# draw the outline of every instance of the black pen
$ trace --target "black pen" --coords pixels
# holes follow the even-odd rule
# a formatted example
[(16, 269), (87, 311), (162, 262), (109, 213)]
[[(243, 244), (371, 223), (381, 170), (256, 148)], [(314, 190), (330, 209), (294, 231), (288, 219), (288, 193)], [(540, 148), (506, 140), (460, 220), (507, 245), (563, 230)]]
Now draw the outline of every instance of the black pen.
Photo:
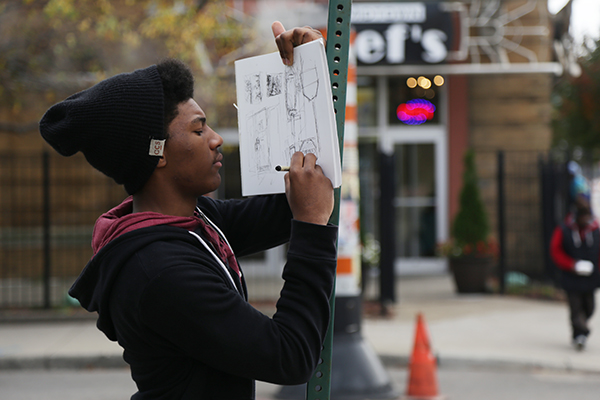
[(290, 167), (288, 166), (282, 166), (278, 165), (275, 167), (276, 171), (289, 171), (290, 169)]

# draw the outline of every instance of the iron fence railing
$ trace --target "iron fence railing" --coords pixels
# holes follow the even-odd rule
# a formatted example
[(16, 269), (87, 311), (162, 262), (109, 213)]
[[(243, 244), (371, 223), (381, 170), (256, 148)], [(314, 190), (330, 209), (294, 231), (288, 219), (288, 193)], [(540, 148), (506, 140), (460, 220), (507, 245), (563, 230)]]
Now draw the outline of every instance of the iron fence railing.
[(67, 291), (91, 255), (91, 234), (94, 221), (100, 214), (124, 199), (125, 192), (110, 180), (89, 166), (80, 154), (68, 159), (47, 152), (27, 154), (1, 154), (0, 162), (0, 307), (48, 307), (58, 306), (68, 301)]
[[(0, 309), (25, 308), (53, 308), (78, 304), (68, 297), (68, 290), (92, 255), (91, 238), (94, 223), (100, 215), (121, 202), (128, 195), (121, 187), (90, 166), (80, 153), (67, 159), (52, 152), (38, 152), (27, 154), (0, 153)], [(273, 303), (282, 287), (281, 272), (285, 249), (280, 248), (241, 259), (248, 284), (252, 289), (251, 301), (260, 302), (266, 310)]]
[[(126, 194), (120, 186), (91, 167), (80, 154), (66, 159), (51, 152), (27, 154), (0, 153), (0, 309), (17, 308), (48, 308), (71, 304), (66, 292), (91, 256), (91, 236), (93, 225), (98, 216), (122, 201)], [(551, 231), (564, 215), (565, 164), (538, 152), (480, 152), (477, 157), (482, 193), (496, 233), (503, 246), (500, 274), (513, 271), (522, 272), (534, 279), (552, 278), (553, 268), (547, 257), (547, 245)], [(274, 304), (282, 284), (280, 275), (285, 249), (281, 249), (242, 260), (253, 301)]]

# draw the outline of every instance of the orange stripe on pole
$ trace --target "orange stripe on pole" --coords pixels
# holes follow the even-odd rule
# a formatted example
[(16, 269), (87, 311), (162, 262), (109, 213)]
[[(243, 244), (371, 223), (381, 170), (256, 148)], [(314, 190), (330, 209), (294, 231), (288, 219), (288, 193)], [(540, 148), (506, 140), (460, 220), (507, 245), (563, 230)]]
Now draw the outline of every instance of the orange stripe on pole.
[(337, 264), (337, 273), (338, 275), (343, 274), (352, 274), (353, 270), (352, 265), (353, 263), (351, 258), (342, 257), (338, 257)]
[(347, 82), (350, 83), (356, 83), (356, 69), (355, 67), (349, 66), (348, 73)]
[[(356, 67), (356, 62), (355, 57), (352, 57), (353, 52), (349, 58), (348, 69), (348, 75), (347, 79), (348, 83), (356, 83), (357, 76)], [(354, 43), (356, 35), (356, 31), (352, 30), (351, 29), (350, 40), (350, 46), (351, 50), (354, 46)]]
[(355, 105), (347, 105), (346, 108), (346, 113), (345, 117), (346, 121), (351, 121), (356, 122), (357, 120), (357, 106)]

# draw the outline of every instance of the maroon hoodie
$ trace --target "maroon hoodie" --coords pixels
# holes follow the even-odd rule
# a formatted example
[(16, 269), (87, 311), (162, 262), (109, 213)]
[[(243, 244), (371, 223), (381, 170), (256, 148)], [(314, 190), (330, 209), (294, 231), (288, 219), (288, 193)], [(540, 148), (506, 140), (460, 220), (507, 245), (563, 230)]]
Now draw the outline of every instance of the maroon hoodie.
[(200, 217), (199, 210), (191, 217), (172, 216), (154, 212), (145, 212), (133, 213), (133, 199), (130, 195), (122, 203), (100, 216), (96, 222), (92, 236), (92, 247), (94, 256), (107, 244), (121, 235), (134, 230), (159, 225), (166, 225), (185, 229), (189, 231), (195, 231), (200, 228), (205, 238), (210, 242), (222, 261), (226, 262), (241, 278), (241, 272), (233, 251), (224, 237), (219, 234), (211, 225)]
[(188, 217), (170, 216), (155, 212), (145, 212), (133, 213), (133, 199), (130, 195), (120, 204), (99, 217), (95, 224), (92, 237), (92, 244), (93, 254), (96, 255), (100, 249), (113, 240), (125, 233), (142, 228), (159, 225), (166, 225), (183, 228), (192, 232), (205, 223), (199, 216)]

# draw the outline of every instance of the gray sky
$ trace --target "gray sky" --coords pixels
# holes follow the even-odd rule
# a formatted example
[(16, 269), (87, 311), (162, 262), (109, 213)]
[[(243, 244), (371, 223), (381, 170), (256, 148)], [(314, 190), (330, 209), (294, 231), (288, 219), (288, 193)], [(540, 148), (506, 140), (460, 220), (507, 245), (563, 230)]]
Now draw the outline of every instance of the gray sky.
[[(584, 36), (588, 36), (598, 40), (600, 33), (600, 0), (573, 0), (572, 18), (571, 25), (571, 32), (578, 43), (582, 42)], [(567, 2), (567, 0), (548, 0), (548, 9), (553, 13), (558, 12)]]

